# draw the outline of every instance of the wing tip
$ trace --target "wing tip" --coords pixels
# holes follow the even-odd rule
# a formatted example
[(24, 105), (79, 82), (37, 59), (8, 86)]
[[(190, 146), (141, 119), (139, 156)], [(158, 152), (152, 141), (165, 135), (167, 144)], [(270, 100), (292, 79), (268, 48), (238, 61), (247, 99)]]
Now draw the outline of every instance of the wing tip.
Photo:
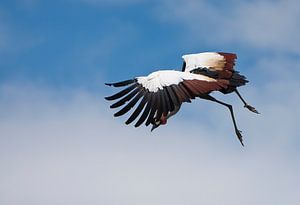
[(110, 86), (116, 87), (120, 87), (124, 86), (129, 85), (136, 82), (137, 81), (135, 77), (134, 79), (131, 79), (127, 80), (114, 83), (104, 83), (105, 85)]
[(117, 113), (114, 114), (114, 117), (118, 117), (122, 115), (123, 114), (121, 114), (117, 112)]

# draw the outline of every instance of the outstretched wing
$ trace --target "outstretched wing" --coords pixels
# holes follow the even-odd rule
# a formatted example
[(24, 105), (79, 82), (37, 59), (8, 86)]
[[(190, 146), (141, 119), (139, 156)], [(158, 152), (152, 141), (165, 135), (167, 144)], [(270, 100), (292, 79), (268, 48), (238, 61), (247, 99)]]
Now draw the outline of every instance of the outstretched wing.
[(167, 116), (168, 113), (174, 111), (175, 107), (179, 107), (184, 102), (189, 102), (196, 97), (202, 94), (206, 94), (212, 91), (219, 90), (228, 86), (229, 82), (226, 80), (218, 80), (201, 75), (185, 72), (169, 70), (152, 72), (150, 75), (116, 83), (107, 83), (106, 85), (117, 87), (126, 86), (126, 88), (111, 96), (104, 98), (110, 101), (115, 100), (119, 100), (110, 106), (110, 108), (116, 108), (122, 106), (124, 107), (114, 114), (115, 117), (121, 116), (129, 111), (137, 104), (135, 109), (125, 123), (128, 124), (132, 123), (140, 114), (142, 114), (134, 126), (137, 127), (144, 123), (147, 126), (155, 121), (160, 119), (162, 115)]
[(216, 74), (218, 78), (223, 78), (227, 79), (231, 77), (234, 69), (235, 61), (237, 57), (236, 54), (231, 53), (217, 52), (206, 52), (202, 53), (192, 54), (181, 56), (184, 60), (184, 64), (182, 70), (182, 71), (189, 72), (197, 71), (197, 69), (207, 69), (208, 72), (211, 72), (211, 74), (215, 73)]

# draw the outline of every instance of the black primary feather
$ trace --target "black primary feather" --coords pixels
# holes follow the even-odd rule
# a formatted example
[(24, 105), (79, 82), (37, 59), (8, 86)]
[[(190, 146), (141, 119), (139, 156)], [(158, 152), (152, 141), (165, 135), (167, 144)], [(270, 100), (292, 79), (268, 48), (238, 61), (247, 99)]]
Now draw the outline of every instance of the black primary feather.
[(116, 117), (120, 116), (124, 114), (130, 110), (137, 102), (143, 95), (144, 94), (144, 90), (143, 90), (139, 92), (130, 102), (119, 111), (113, 115)]
[(115, 100), (122, 97), (127, 94), (135, 88), (136, 88), (138, 84), (137, 85), (136, 83), (132, 85), (117, 93), (111, 96), (107, 97), (104, 98), (107, 100)]
[(117, 87), (120, 87), (128, 85), (133, 83), (136, 82), (136, 79), (129, 79), (131, 80), (120, 81), (122, 82), (110, 83), (105, 83), (105, 85)]
[(124, 104), (135, 96), (141, 89), (142, 88), (137, 88), (134, 90), (129, 94), (117, 102), (111, 105), (110, 108), (116, 108)]
[(172, 105), (170, 101), (169, 97), (166, 90), (164, 88), (162, 91), (162, 95), (163, 99), (162, 101), (164, 104), (164, 110), (163, 114), (166, 116), (168, 113), (168, 112), (172, 110)]
[(146, 103), (148, 100), (148, 92), (145, 92), (144, 96), (142, 100), (135, 110), (125, 123), (125, 124), (129, 124), (137, 118), (137, 117), (140, 113), (144, 107)]
[(160, 120), (161, 117), (163, 113), (167, 113), (166, 114), (168, 113), (166, 102), (164, 101), (164, 97), (163, 92), (164, 91), (160, 90), (158, 92), (157, 100), (158, 98), (157, 105), (157, 112), (155, 118), (156, 120)]
[(151, 110), (147, 120), (145, 124), (147, 127), (153, 120), (154, 116), (157, 110), (158, 113), (157, 105), (159, 104), (159, 97), (158, 93), (154, 93), (152, 94), (151, 105)]
[(153, 98), (152, 94), (149, 94), (149, 96), (147, 100), (147, 104), (141, 116), (135, 125), (135, 127), (138, 127), (139, 126), (145, 121), (148, 116), (150, 112), (152, 99)]

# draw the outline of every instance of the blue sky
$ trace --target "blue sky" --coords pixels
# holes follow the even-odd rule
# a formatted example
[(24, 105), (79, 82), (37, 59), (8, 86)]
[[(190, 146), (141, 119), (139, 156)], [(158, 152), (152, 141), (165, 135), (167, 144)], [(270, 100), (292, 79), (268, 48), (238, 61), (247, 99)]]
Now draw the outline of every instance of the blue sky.
[[(257, 55), (266, 54), (264, 49), (255, 50), (255, 54), (248, 54), (253, 52), (253, 46), (244, 45), (248, 42), (238, 42), (227, 39), (218, 40), (222, 28), (215, 28), (212, 23), (217, 25), (219, 20), (212, 16), (211, 22), (206, 20), (205, 13), (196, 11), (189, 15), (183, 12), (181, 8), (173, 8), (168, 1), (164, 2), (132, 1), (112, 1), (79, 1), (47, 1), (30, 0), (26, 1), (5, 1), (1, 3), (1, 54), (2, 58), (1, 65), (1, 81), (16, 80), (25, 80), (44, 83), (48, 85), (93, 87), (100, 84), (99, 78), (111, 79), (146, 74), (151, 71), (160, 68), (181, 68), (181, 56), (186, 53), (220, 50), (239, 52), (240, 58), (239, 63), (247, 62)], [(217, 10), (222, 10), (219, 15), (230, 13), (230, 8), (220, 6), (216, 3), (207, 3), (206, 7), (210, 6)], [(190, 20), (194, 16), (199, 25), (190, 25)], [(242, 64), (245, 70), (250, 66)], [(180, 4), (186, 4), (178, 0)], [(235, 32), (232, 36), (238, 36)]]
[[(137, 4), (128, 4), (91, 3), (78, 1), (74, 4), (69, 1), (32, 1), (28, 3), (17, 1), (2, 2), (2, 9), (1, 22), (4, 27), (3, 35), (13, 33), (13, 36), (8, 36), (10, 42), (3, 49), (4, 60), (0, 66), (8, 69), (1, 69), (1, 81), (19, 79), (34, 81), (41, 81), (47, 84), (65, 86), (82, 86), (91, 87), (99, 85), (99, 76), (109, 78), (120, 78), (130, 75), (143, 74), (160, 65), (181, 67), (181, 61), (180, 57), (184, 49), (175, 49), (182, 47), (177, 40), (180, 33), (180, 28), (158, 21), (155, 16), (155, 3), (142, 2)], [(179, 60), (166, 60), (168, 56), (175, 56)], [(13, 51), (6, 53), (4, 49)]]
[[(149, 1), (143, 0), (9, 0), (0, 1), (0, 203), (4, 205), (67, 204), (147, 204), (231, 204), (297, 204), (300, 200), (300, 152), (299, 106), (300, 44), (300, 4), (297, 0), (259, 1), (243, 1), (231, 0), (222, 3), (218, 1), (174, 0)], [(239, 128), (243, 131), (246, 147), (242, 148), (234, 135), (228, 111), (219, 105), (199, 100), (182, 107), (181, 111), (165, 125), (151, 134), (147, 127), (135, 128), (123, 125), (126, 118), (112, 118), (113, 112), (103, 97), (117, 91), (104, 86), (104, 82), (118, 81), (147, 74), (158, 69), (181, 69), (183, 54), (204, 51), (220, 51), (237, 53), (238, 57), (236, 68), (249, 78), (250, 83), (240, 89), (244, 97), (263, 114), (258, 116), (244, 109), (241, 102), (233, 95), (213, 94), (218, 98), (233, 104)]]

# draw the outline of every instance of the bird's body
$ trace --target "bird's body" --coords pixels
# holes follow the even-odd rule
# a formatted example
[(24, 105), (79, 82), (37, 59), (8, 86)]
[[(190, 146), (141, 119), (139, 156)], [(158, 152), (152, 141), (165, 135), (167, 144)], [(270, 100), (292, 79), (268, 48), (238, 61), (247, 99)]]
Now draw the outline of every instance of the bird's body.
[(155, 71), (147, 76), (137, 77), (133, 79), (116, 83), (108, 83), (107, 85), (116, 87), (127, 86), (127, 88), (112, 96), (105, 98), (108, 100), (120, 100), (109, 107), (114, 108), (127, 104), (121, 109), (113, 116), (119, 116), (126, 113), (140, 101), (135, 110), (126, 122), (128, 124), (135, 120), (141, 112), (142, 113), (135, 125), (137, 127), (144, 123), (147, 126), (152, 123), (152, 130), (159, 126), (167, 123), (167, 119), (176, 114), (179, 110), (183, 102), (189, 102), (197, 97), (219, 103), (229, 108), (237, 136), (242, 144), (242, 136), (237, 128), (233, 113), (232, 106), (217, 100), (209, 95), (212, 91), (219, 91), (225, 94), (235, 91), (244, 103), (245, 107), (254, 112), (258, 113), (254, 108), (246, 103), (238, 92), (237, 87), (244, 85), (248, 82), (245, 77), (233, 69), (235, 63), (236, 55), (231, 53), (211, 52), (192, 54), (182, 56), (184, 60), (182, 71), (166, 70)]

